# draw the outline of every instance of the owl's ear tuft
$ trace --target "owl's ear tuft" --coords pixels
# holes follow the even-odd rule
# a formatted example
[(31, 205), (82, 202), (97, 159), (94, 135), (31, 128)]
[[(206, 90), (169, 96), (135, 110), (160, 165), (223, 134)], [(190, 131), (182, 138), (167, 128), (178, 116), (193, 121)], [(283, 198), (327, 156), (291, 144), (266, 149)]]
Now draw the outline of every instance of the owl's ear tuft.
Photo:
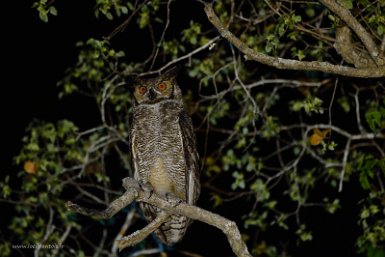
[(175, 79), (180, 71), (182, 67), (180, 64), (178, 64), (169, 69), (163, 74), (162, 75), (163, 78), (168, 79)]

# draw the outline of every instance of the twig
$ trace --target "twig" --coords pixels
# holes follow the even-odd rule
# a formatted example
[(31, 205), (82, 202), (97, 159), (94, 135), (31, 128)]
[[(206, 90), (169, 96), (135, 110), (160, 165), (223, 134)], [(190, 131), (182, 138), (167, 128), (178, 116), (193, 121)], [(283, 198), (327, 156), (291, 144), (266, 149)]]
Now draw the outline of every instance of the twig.
[(84, 196), (88, 197), (96, 202), (101, 204), (106, 203), (98, 197), (91, 193), (86, 190), (85, 190), (76, 184), (74, 184), (78, 191), (79, 190)]
[(233, 58), (233, 67), (234, 71), (235, 79), (239, 83), (246, 94), (250, 102), (252, 103), (253, 107), (253, 115), (260, 114), (260, 111), (258, 106), (254, 99), (251, 95), (249, 90), (245, 87), (245, 85), (239, 76), (239, 72), (237, 62), (235, 55), (235, 52), (232, 46), (231, 45), (231, 50)]
[[(244, 87), (249, 90), (253, 88), (262, 86), (270, 84), (281, 84), (285, 85), (281, 87), (284, 87), (296, 88), (299, 87), (320, 87), (330, 82), (330, 79), (326, 79), (318, 82), (309, 82), (297, 80), (279, 79), (266, 79), (262, 78), (257, 81), (250, 84), (245, 84)], [(203, 95), (201, 94), (200, 96), (205, 99), (213, 99), (222, 98), (228, 93), (233, 92), (237, 90), (244, 89), (240, 86), (236, 85), (226, 89), (215, 94), (209, 95)]]
[(162, 252), (162, 250), (158, 248), (153, 248), (151, 249), (146, 249), (140, 250), (129, 255), (129, 257), (134, 257), (147, 255), (156, 254)]
[[(41, 243), (43, 244), (49, 237), (53, 232), (55, 229), (55, 225), (51, 224), (53, 223), (53, 216), (54, 212), (52, 208), (49, 208), (49, 218), (48, 223), (46, 229), (46, 231)], [(41, 248), (39, 247), (37, 248), (36, 248), (34, 252), (34, 256), (37, 257), (39, 256), (39, 252)]]
[(112, 247), (111, 252), (115, 255), (118, 249), (118, 242), (124, 235), (128, 228), (131, 223), (134, 216), (135, 210), (133, 207), (127, 214), (126, 217), (126, 219), (119, 232), (116, 236)]
[[(189, 53), (185, 55), (175, 59), (169, 62), (160, 68), (156, 70), (138, 74), (140, 76), (144, 76), (156, 74), (160, 74), (163, 71), (175, 64), (183, 60), (187, 59), (201, 51), (207, 48), (211, 49), (211, 48), (220, 37), (216, 37), (209, 41), (205, 44), (201, 46)], [(130, 75), (132, 74), (127, 74)]]
[(361, 133), (361, 134), (365, 133), (365, 129), (362, 124), (361, 122), (360, 109), (360, 104), (358, 96), (359, 92), (360, 92), (358, 87), (356, 86), (354, 86), (356, 90), (356, 93), (354, 94), (355, 106), (355, 110), (357, 123), (359, 130)]
[(329, 125), (333, 124), (332, 123), (332, 113), (331, 111), (335, 96), (338, 83), (338, 77), (335, 81), (332, 97), (331, 101), (330, 102), (328, 110), (329, 114)]
[(142, 189), (139, 185), (137, 181), (131, 178), (125, 178), (123, 181), (123, 186), (127, 191), (120, 197), (111, 203), (108, 208), (102, 211), (95, 210), (84, 208), (70, 202), (67, 203), (67, 208), (71, 210), (85, 215), (103, 219), (108, 219), (135, 200), (140, 202), (144, 202), (162, 209), (165, 213), (160, 215), (153, 221), (155, 224), (149, 224), (146, 228), (127, 237), (127, 244), (128, 246), (131, 238), (138, 239), (141, 232), (146, 233), (151, 229), (155, 228), (168, 215), (173, 214), (180, 215), (209, 224), (218, 228), (226, 235), (232, 249), (237, 256), (244, 257), (251, 257), (246, 245), (241, 239), (241, 235), (235, 222), (229, 220), (219, 215), (189, 204), (183, 202), (175, 205), (175, 201), (164, 200), (155, 194), (147, 190)]
[(159, 41), (157, 45), (156, 51), (154, 55), (153, 59), (150, 66), (150, 70), (152, 69), (154, 65), (158, 55), (160, 47), (164, 40), (165, 35), (170, 23), (170, 6), (173, 0), (168, 0), (167, 5), (167, 14), (166, 23), (163, 30)]
[(212, 25), (216, 28), (223, 38), (227, 39), (232, 44), (242, 52), (247, 60), (252, 60), (280, 69), (302, 70), (309, 71), (318, 71), (354, 77), (385, 77), (385, 69), (381, 68), (355, 68), (333, 64), (326, 62), (310, 61), (300, 61), (269, 56), (265, 54), (255, 51), (249, 47), (226, 28), (215, 13), (213, 9), (212, 4), (204, 3), (204, 9), (207, 16)]
[(53, 252), (52, 251), (52, 256), (58, 256), (58, 252), (61, 247), (63, 247), (63, 244), (65, 240), (66, 240), (69, 235), (71, 231), (72, 227), (71, 225), (68, 225), (66, 229), (58, 241), (58, 243), (57, 243), (59, 247), (55, 248)]
[(345, 148), (342, 163), (342, 169), (340, 175), (339, 188), (339, 192), (342, 192), (344, 176), (346, 171), (347, 162), (350, 148), (351, 140), (349, 139), (348, 138)]
[[(145, 0), (136, 8), (135, 9), (127, 19), (110, 33), (106, 38), (106, 40), (110, 41), (114, 36), (120, 32), (122, 32), (127, 26), (135, 15), (141, 8), (143, 6), (146, 4), (147, 0)], [(137, 0), (134, 5), (136, 7), (138, 2)]]

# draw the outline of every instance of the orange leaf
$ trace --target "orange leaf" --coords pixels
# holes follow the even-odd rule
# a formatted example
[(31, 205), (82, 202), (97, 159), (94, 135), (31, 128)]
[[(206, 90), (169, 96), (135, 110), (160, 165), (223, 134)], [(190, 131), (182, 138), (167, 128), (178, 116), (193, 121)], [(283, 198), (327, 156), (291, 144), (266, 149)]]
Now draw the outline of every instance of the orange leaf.
[(37, 163), (36, 163), (32, 161), (25, 161), (24, 166), (24, 171), (27, 173), (32, 174), (36, 174), (37, 170)]
[(325, 138), (316, 133), (315, 133), (313, 134), (309, 137), (309, 141), (311, 145), (319, 145), (322, 141)]
[(317, 128), (314, 128), (313, 130), (313, 134), (309, 137), (309, 141), (311, 145), (319, 145), (324, 139), (330, 131), (330, 129), (326, 129), (322, 131)]

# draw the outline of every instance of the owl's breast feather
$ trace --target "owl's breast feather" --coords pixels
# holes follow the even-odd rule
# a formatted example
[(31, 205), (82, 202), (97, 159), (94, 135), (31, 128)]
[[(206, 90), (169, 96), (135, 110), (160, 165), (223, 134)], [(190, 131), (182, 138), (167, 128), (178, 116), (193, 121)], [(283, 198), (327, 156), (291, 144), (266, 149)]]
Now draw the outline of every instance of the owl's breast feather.
[(164, 166), (164, 164), (161, 158), (157, 158), (153, 166), (149, 172), (149, 174), (147, 178), (148, 183), (150, 183), (154, 190), (157, 194), (163, 195), (167, 193), (171, 193), (174, 194), (175, 192), (175, 187), (171, 179), (170, 179)]
[(149, 183), (157, 194), (161, 195), (170, 194), (184, 200), (186, 199), (185, 168), (186, 167), (183, 152), (183, 141), (180, 135), (179, 115), (181, 108), (175, 100), (168, 100), (159, 103), (150, 105), (144, 104), (137, 106), (134, 110), (134, 133), (133, 138), (135, 142), (133, 142), (135, 159), (135, 166), (137, 178), (144, 183)]

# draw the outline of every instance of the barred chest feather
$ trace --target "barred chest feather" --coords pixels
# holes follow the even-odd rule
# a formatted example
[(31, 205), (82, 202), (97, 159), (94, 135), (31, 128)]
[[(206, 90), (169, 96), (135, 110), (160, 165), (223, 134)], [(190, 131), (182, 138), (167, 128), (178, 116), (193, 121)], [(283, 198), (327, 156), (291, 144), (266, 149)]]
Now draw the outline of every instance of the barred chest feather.
[(133, 145), (136, 161), (135, 166), (137, 179), (145, 184), (150, 183), (156, 193), (163, 195), (167, 193), (186, 201), (185, 169), (186, 165), (183, 152), (183, 145), (179, 122), (179, 114), (181, 110), (180, 104), (174, 100), (166, 100), (158, 103), (149, 105), (143, 104), (134, 108), (133, 126)]

